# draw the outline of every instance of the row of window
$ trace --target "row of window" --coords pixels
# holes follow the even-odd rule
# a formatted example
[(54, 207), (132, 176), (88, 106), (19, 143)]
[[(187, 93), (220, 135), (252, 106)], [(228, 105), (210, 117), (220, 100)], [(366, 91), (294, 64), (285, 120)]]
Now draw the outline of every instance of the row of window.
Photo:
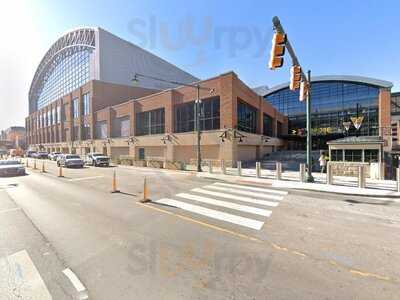
[[(326, 129), (333, 133), (340, 133), (344, 132), (343, 122), (350, 120), (350, 117), (357, 114), (357, 104), (359, 104), (359, 114), (364, 116), (363, 124), (359, 132), (360, 135), (377, 135), (378, 126), (378, 101), (379, 89), (370, 85), (358, 83), (352, 83), (340, 81), (333, 81), (329, 82), (317, 82), (312, 84), (312, 128), (322, 129)], [(278, 111), (288, 116), (289, 120), (289, 132), (297, 131), (306, 127), (306, 120), (305, 116), (306, 110), (306, 103), (299, 101), (299, 91), (292, 91), (287, 88), (266, 96), (266, 101), (270, 102)], [(353, 127), (349, 133), (351, 135), (355, 133)]]
[[(354, 149), (345, 150), (340, 149), (336, 150), (331, 150), (331, 155), (330, 160), (333, 161), (337, 161), (358, 162), (367, 162), (369, 163), (374, 162), (378, 162), (379, 152), (378, 150), (370, 149), (362, 150), (356, 149), (352, 150)], [(364, 150), (364, 161), (363, 159), (363, 155), (362, 153)]]
[[(39, 116), (32, 122), (36, 122), (36, 127), (41, 128), (52, 125), (59, 124), (66, 119), (65, 114), (65, 106), (63, 111), (63, 115), (61, 115), (61, 106), (57, 106), (56, 108), (54, 107), (46, 112), (39, 112)], [(90, 115), (90, 93), (85, 93), (87, 94), (82, 95), (82, 107), (83, 115)], [(79, 117), (79, 99), (75, 98), (72, 102), (73, 116), (75, 118)]]
[[(135, 120), (135, 135), (139, 136), (165, 133), (165, 108), (160, 108), (154, 110), (136, 113)], [(220, 101), (219, 97), (213, 97), (202, 101), (199, 113), (201, 130), (215, 130), (220, 129)], [(180, 133), (185, 132), (190, 132), (196, 130), (195, 120), (196, 108), (195, 101), (187, 103), (176, 105), (174, 109), (175, 116), (174, 121), (174, 132)], [(257, 127), (257, 109), (239, 100), (237, 113), (238, 117), (238, 129), (247, 132), (256, 133)], [(111, 137), (128, 137), (130, 134), (130, 119), (128, 115), (123, 117), (112, 119), (111, 129)], [(109, 137), (106, 121), (99, 121), (95, 123), (94, 135), (98, 139), (104, 139)], [(263, 134), (269, 136), (274, 136), (274, 119), (265, 113), (263, 116)], [(82, 128), (81, 139), (91, 139), (89, 125), (85, 124)], [(77, 98), (72, 101), (72, 107), (74, 119), (79, 116), (79, 102)], [(83, 95), (83, 114), (89, 113), (89, 94)], [(73, 131), (73, 137), (75, 141), (80, 139), (79, 127), (75, 127)], [(278, 121), (276, 134), (280, 135), (282, 131), (282, 124)]]

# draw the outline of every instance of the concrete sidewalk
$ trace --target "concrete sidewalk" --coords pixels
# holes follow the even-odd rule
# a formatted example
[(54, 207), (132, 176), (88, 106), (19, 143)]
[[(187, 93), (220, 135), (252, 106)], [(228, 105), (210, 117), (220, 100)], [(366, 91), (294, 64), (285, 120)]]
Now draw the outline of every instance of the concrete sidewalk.
[(313, 174), (315, 181), (314, 183), (303, 183), (299, 181), (299, 177), (289, 173), (282, 173), (282, 180), (276, 180), (275, 172), (271, 171), (267, 172), (263, 171), (260, 178), (257, 178), (255, 174), (255, 170), (242, 170), (242, 176), (237, 176), (237, 172), (232, 172), (231, 170), (227, 170), (227, 175), (223, 174), (217, 170), (213, 170), (213, 173), (205, 172), (196, 174), (200, 177), (212, 178), (235, 182), (239, 181), (244, 182), (262, 184), (267, 184), (273, 187), (289, 189), (306, 190), (322, 192), (326, 192), (347, 195), (353, 195), (375, 197), (387, 197), (400, 198), (400, 193), (396, 192), (396, 181), (374, 180), (367, 180), (366, 184), (366, 188), (357, 188), (358, 183), (357, 178), (337, 176), (334, 177), (334, 184), (330, 185), (326, 184), (325, 174)]
[[(238, 172), (236, 168), (226, 168), (226, 174), (222, 174), (221, 168), (212, 167), (212, 173), (209, 172), (209, 167), (205, 166), (204, 165), (203, 170), (205, 172), (197, 174), (196, 176), (216, 178), (229, 181), (245, 181), (250, 182), (263, 183), (282, 188), (306, 190), (334, 193), (348, 195), (355, 195), (375, 197), (389, 197), (400, 198), (400, 194), (397, 190), (397, 186), (396, 181), (390, 180), (377, 180), (366, 178), (366, 188), (358, 188), (358, 177), (334, 176), (332, 185), (326, 184), (326, 174), (317, 173), (313, 173), (315, 183), (303, 183), (299, 181), (299, 172), (291, 171), (282, 172), (281, 180), (276, 180), (276, 172), (273, 170), (261, 170), (261, 177), (257, 178), (255, 169), (246, 169), (242, 168), (242, 176), (238, 176)], [(195, 166), (187, 166), (188, 171), (189, 170), (195, 171)]]
[(387, 180), (378, 180), (366, 179), (366, 188), (358, 188), (358, 177), (334, 176), (333, 185), (326, 184), (326, 174), (317, 173), (313, 173), (315, 183), (303, 183), (299, 181), (299, 172), (289, 171), (282, 173), (281, 180), (276, 180), (276, 173), (272, 170), (261, 170), (261, 177), (257, 178), (255, 169), (242, 169), (242, 176), (238, 176), (238, 172), (236, 168), (226, 168), (226, 174), (222, 174), (221, 169), (213, 166), (211, 174), (207, 166), (203, 166), (203, 172), (198, 174), (195, 170), (195, 166), (188, 165), (185, 170), (171, 170), (145, 167), (123, 166), (119, 165), (118, 168), (135, 169), (172, 173), (192, 175), (205, 178), (212, 178), (226, 181), (235, 182), (239, 181), (244, 182), (262, 184), (267, 184), (273, 187), (289, 189), (306, 190), (333, 193), (347, 195), (353, 195), (373, 197), (381, 197), (400, 198), (400, 193), (396, 191), (397, 186), (395, 181)]

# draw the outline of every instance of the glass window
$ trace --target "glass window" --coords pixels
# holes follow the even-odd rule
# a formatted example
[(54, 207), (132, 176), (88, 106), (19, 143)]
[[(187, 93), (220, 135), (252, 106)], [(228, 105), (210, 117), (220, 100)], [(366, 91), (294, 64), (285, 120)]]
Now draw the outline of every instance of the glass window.
[(57, 106), (57, 123), (60, 124), (61, 122), (61, 106)]
[(91, 94), (87, 93), (82, 96), (83, 106), (83, 115), (89, 115), (90, 113), (90, 95)]
[[(379, 88), (367, 84), (338, 81), (326, 81), (312, 83), (312, 121), (313, 135), (342, 134), (344, 133), (343, 121), (349, 121), (351, 117), (357, 115), (357, 104), (359, 104), (359, 115), (364, 115), (364, 121), (359, 131), (359, 135), (378, 135), (378, 116), (379, 112), (378, 103)], [(299, 91), (292, 91), (288, 88), (277, 91), (269, 95), (265, 96), (265, 100), (271, 103), (280, 112), (288, 116), (289, 122), (289, 134), (295, 134), (305, 130), (306, 126), (306, 102), (299, 102)], [(348, 135), (354, 135), (357, 133), (353, 125)]]
[(56, 123), (56, 108), (53, 108), (52, 111), (52, 124), (55, 125)]
[(130, 120), (129, 116), (124, 116), (126, 117), (122, 117), (113, 119), (112, 130), (112, 137), (128, 137), (130, 134)]
[(370, 150), (364, 150), (364, 162), (372, 163), (380, 161), (378, 160), (379, 150), (376, 150), (372, 149)]
[(76, 98), (75, 99), (74, 98), (72, 102), (73, 106), (73, 118), (78, 118), (79, 116), (79, 100), (80, 99)]
[(84, 124), (82, 128), (82, 138), (83, 140), (87, 140), (91, 139), (90, 126), (89, 124)]
[(339, 149), (340, 150), (331, 150), (331, 155), (330, 160), (333, 161), (343, 161), (343, 150)]
[[(220, 101), (219, 97), (212, 97), (214, 98), (203, 99), (201, 105), (200, 126), (201, 130), (214, 130), (220, 128)], [(175, 106), (175, 117), (174, 132), (189, 132), (195, 130), (195, 101), (181, 104)]]
[(136, 113), (135, 124), (136, 124), (135, 128), (135, 132), (138, 136), (142, 135), (161, 134), (165, 132), (165, 108), (156, 109), (151, 111)]
[(79, 126), (74, 126), (73, 129), (73, 140), (80, 140), (79, 132), (80, 130)]
[(90, 78), (90, 57), (93, 50), (77, 48), (60, 54), (52, 63), (51, 67), (52, 69), (50, 73), (45, 77), (43, 85), (34, 97), (36, 100), (37, 109), (41, 109), (56, 100), (78, 88), (88, 82)]
[(268, 115), (264, 113), (263, 116), (263, 135), (264, 135), (272, 137), (273, 135), (273, 118)]
[(237, 112), (238, 118), (238, 123), (237, 128), (240, 130), (253, 133), (256, 133), (257, 125), (257, 109), (241, 101), (238, 101)]
[(361, 162), (362, 160), (362, 150), (345, 150), (345, 161), (352, 162)]
[(95, 127), (95, 134), (96, 138), (100, 139), (104, 139), (108, 137), (107, 134), (107, 122), (105, 121), (97, 121)]

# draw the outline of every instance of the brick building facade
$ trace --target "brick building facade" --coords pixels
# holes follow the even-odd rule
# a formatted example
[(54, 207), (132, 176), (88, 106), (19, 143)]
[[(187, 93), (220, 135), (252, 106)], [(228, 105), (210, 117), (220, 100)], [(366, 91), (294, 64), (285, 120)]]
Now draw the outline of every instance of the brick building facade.
[[(31, 148), (82, 154), (90, 152), (102, 152), (116, 159), (124, 154), (138, 159), (151, 159), (192, 163), (196, 157), (196, 136), (193, 125), (193, 107), (197, 89), (190, 87), (180, 87), (162, 91), (112, 84), (99, 81), (91, 81), (45, 107), (33, 113), (26, 119), (27, 139)], [(234, 165), (239, 160), (245, 161), (259, 159), (267, 153), (283, 147), (285, 142), (278, 137), (287, 134), (287, 117), (283, 116), (260, 96), (242, 82), (235, 73), (229, 72), (213, 78), (199, 82), (201, 86), (213, 89), (212, 93), (202, 89), (200, 95), (203, 105), (201, 147), (203, 159), (217, 161), (224, 159), (228, 165)]]

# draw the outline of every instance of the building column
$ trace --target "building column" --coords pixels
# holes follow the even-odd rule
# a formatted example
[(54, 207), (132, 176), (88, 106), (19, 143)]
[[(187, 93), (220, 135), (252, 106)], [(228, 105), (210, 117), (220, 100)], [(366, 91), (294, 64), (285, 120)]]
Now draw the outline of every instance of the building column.
[(220, 143), (219, 156), (220, 160), (224, 159), (227, 166), (237, 167), (236, 166), (236, 165), (238, 158), (238, 144), (236, 140), (231, 141), (227, 139), (225, 141)]
[(175, 149), (175, 145), (169, 142), (167, 142), (164, 152), (164, 159), (171, 162), (175, 161), (174, 151)]

